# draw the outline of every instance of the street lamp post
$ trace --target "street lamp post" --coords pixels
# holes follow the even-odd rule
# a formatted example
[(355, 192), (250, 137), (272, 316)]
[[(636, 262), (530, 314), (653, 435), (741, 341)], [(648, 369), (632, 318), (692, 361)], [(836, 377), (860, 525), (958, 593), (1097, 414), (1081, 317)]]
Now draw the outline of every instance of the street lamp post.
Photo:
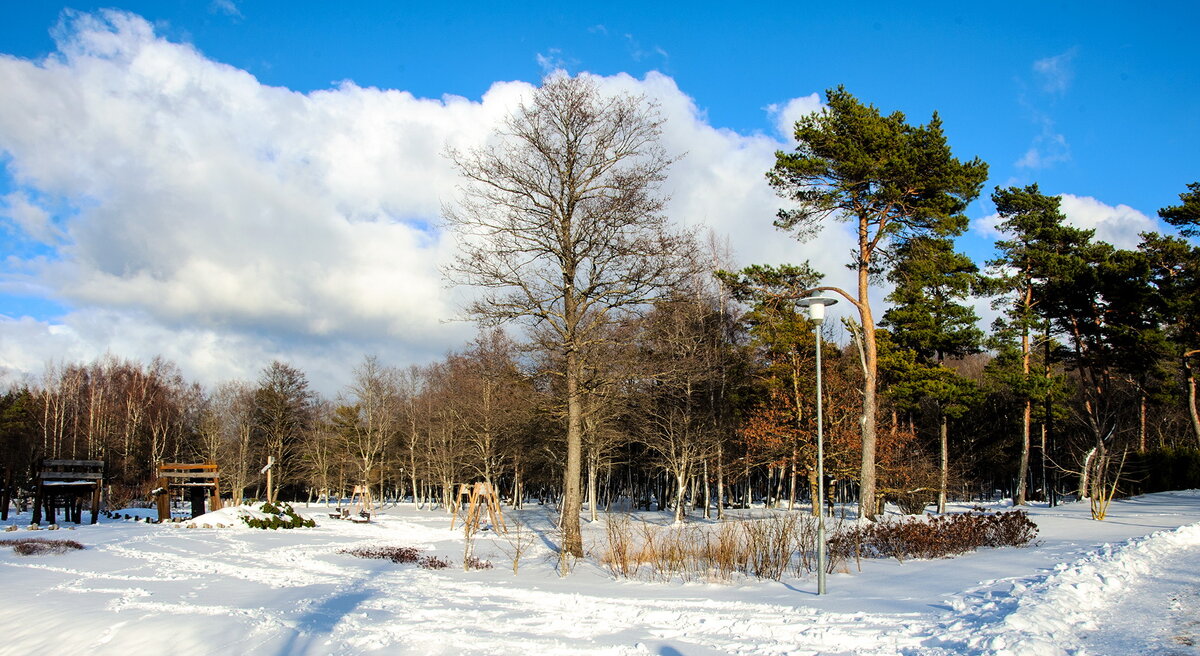
[(817, 568), (817, 595), (826, 594), (826, 543), (824, 513), (824, 497), (825, 491), (823, 457), (823, 401), (822, 384), (821, 337), (820, 328), (824, 321), (826, 307), (837, 303), (837, 299), (821, 296), (819, 291), (811, 296), (800, 300), (798, 304), (807, 307), (810, 319), (815, 325), (814, 329), (816, 346), (817, 427), (817, 440), (818, 444), (817, 463), (818, 499)]

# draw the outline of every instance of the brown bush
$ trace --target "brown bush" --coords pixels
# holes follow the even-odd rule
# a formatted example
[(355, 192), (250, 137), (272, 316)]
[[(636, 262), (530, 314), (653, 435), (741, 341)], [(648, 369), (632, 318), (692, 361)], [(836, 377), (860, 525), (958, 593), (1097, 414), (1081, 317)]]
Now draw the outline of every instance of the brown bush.
[(60, 554), (75, 550), (81, 550), (85, 548), (81, 543), (73, 540), (57, 540), (41, 538), (21, 538), (17, 539), (0, 541), (0, 546), (12, 547), (15, 553), (22, 555), (33, 555)]
[(416, 563), (420, 557), (420, 550), (414, 547), (404, 546), (371, 546), (351, 549), (343, 549), (338, 552), (355, 556), (361, 558), (390, 560), (395, 563)]
[(914, 558), (929, 559), (947, 557), (971, 551), (982, 547), (1025, 546), (1036, 538), (1038, 529), (1023, 510), (992, 514), (965, 513), (895, 521), (883, 521), (873, 524), (857, 526), (837, 533), (829, 541), (829, 551), (842, 559), (853, 557), (884, 558), (892, 557), (902, 561)]

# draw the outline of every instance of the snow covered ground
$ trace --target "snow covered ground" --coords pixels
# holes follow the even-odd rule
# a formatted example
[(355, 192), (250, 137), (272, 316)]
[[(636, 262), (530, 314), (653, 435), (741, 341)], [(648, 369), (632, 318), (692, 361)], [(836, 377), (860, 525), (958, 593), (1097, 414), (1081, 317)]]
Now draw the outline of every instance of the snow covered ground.
[[(1086, 504), (1031, 508), (1030, 516), (1041, 528), (1037, 547), (989, 549), (951, 559), (924, 561), (871, 561), (829, 577), (829, 594), (818, 598), (812, 578), (786, 578), (780, 582), (739, 579), (730, 584), (614, 580), (595, 560), (583, 560), (567, 578), (557, 575), (549, 513), (540, 508), (505, 512), (510, 523), (520, 517), (538, 536), (515, 577), (502, 540), (485, 531), (474, 548), (494, 569), (463, 572), (463, 531), (450, 529), (447, 514), (403, 506), (386, 509), (369, 525), (329, 519), (325, 507), (297, 508), (318, 520), (317, 528), (273, 531), (246, 528), (227, 511), (197, 521), (227, 528), (190, 528), (117, 519), (57, 532), (24, 530), (29, 514), (9, 517), (22, 530), (0, 533), (0, 540), (30, 537), (74, 539), (88, 548), (60, 555), (23, 556), (0, 547), (0, 654), (370, 654), (859, 654), (1039, 654), (1200, 654), (1200, 491), (1156, 494), (1115, 502), (1105, 522), (1091, 521)], [(439, 571), (352, 556), (341, 550), (377, 545), (412, 546), (453, 561), (456, 567)], [(596, 543), (605, 532), (602, 523), (584, 525), (587, 538)], [(666, 514), (648, 513), (641, 518), (666, 524)]]

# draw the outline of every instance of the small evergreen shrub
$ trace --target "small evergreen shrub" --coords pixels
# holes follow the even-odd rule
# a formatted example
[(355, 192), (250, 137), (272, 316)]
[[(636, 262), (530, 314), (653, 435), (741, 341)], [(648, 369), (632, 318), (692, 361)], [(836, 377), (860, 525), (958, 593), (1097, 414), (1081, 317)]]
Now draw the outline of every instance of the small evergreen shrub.
[(315, 521), (301, 517), (290, 504), (284, 503), (274, 504), (266, 503), (259, 509), (270, 516), (265, 518), (258, 518), (245, 515), (241, 516), (242, 521), (251, 528), (268, 529), (274, 530), (281, 529), (308, 528), (317, 526)]

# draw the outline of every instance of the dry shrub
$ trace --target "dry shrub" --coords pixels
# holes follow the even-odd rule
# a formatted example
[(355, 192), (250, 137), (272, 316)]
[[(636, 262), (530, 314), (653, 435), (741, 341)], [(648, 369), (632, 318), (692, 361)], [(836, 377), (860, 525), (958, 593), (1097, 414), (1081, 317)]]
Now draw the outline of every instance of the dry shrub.
[[(394, 563), (406, 564), (414, 563), (425, 569), (447, 569), (452, 563), (447, 559), (430, 555), (421, 555), (421, 550), (410, 546), (369, 546), (350, 549), (341, 549), (337, 553), (343, 553), (361, 558), (390, 560)], [(491, 569), (491, 563), (473, 558), (474, 562), (481, 565), (470, 569)]]
[(416, 563), (420, 557), (420, 550), (414, 547), (384, 546), (371, 546), (349, 549), (343, 549), (338, 552), (355, 556), (361, 558), (390, 560), (394, 563)]
[(883, 521), (873, 524), (857, 526), (840, 532), (830, 539), (830, 552), (842, 559), (853, 557), (885, 558), (892, 557), (901, 561), (914, 558), (929, 559), (953, 556), (983, 547), (1022, 546), (1030, 543), (1036, 538), (1038, 529), (1023, 510), (992, 514), (966, 513), (896, 521)]
[(482, 560), (474, 556), (469, 556), (465, 562), (464, 567), (467, 570), (485, 570), (492, 569), (493, 565), (487, 560)]
[(81, 550), (85, 548), (81, 543), (73, 540), (57, 540), (38, 538), (23, 538), (19, 539), (0, 541), (0, 546), (11, 546), (16, 554), (28, 556), (33, 555), (60, 554), (75, 550)]
[[(447, 559), (432, 555), (421, 557), (417, 562), (420, 567), (426, 569), (437, 570), (449, 568), (451, 566), (451, 562)], [(490, 562), (488, 566), (490, 569)]]
[(816, 520), (803, 514), (771, 515), (765, 519), (723, 522), (715, 526), (691, 525), (656, 526), (642, 521), (635, 528), (629, 517), (611, 518), (607, 526), (607, 545), (601, 545), (600, 560), (615, 577), (689, 581), (698, 580), (729, 582), (736, 574), (763, 579), (779, 580), (789, 571), (800, 577), (810, 572), (815, 564)]

